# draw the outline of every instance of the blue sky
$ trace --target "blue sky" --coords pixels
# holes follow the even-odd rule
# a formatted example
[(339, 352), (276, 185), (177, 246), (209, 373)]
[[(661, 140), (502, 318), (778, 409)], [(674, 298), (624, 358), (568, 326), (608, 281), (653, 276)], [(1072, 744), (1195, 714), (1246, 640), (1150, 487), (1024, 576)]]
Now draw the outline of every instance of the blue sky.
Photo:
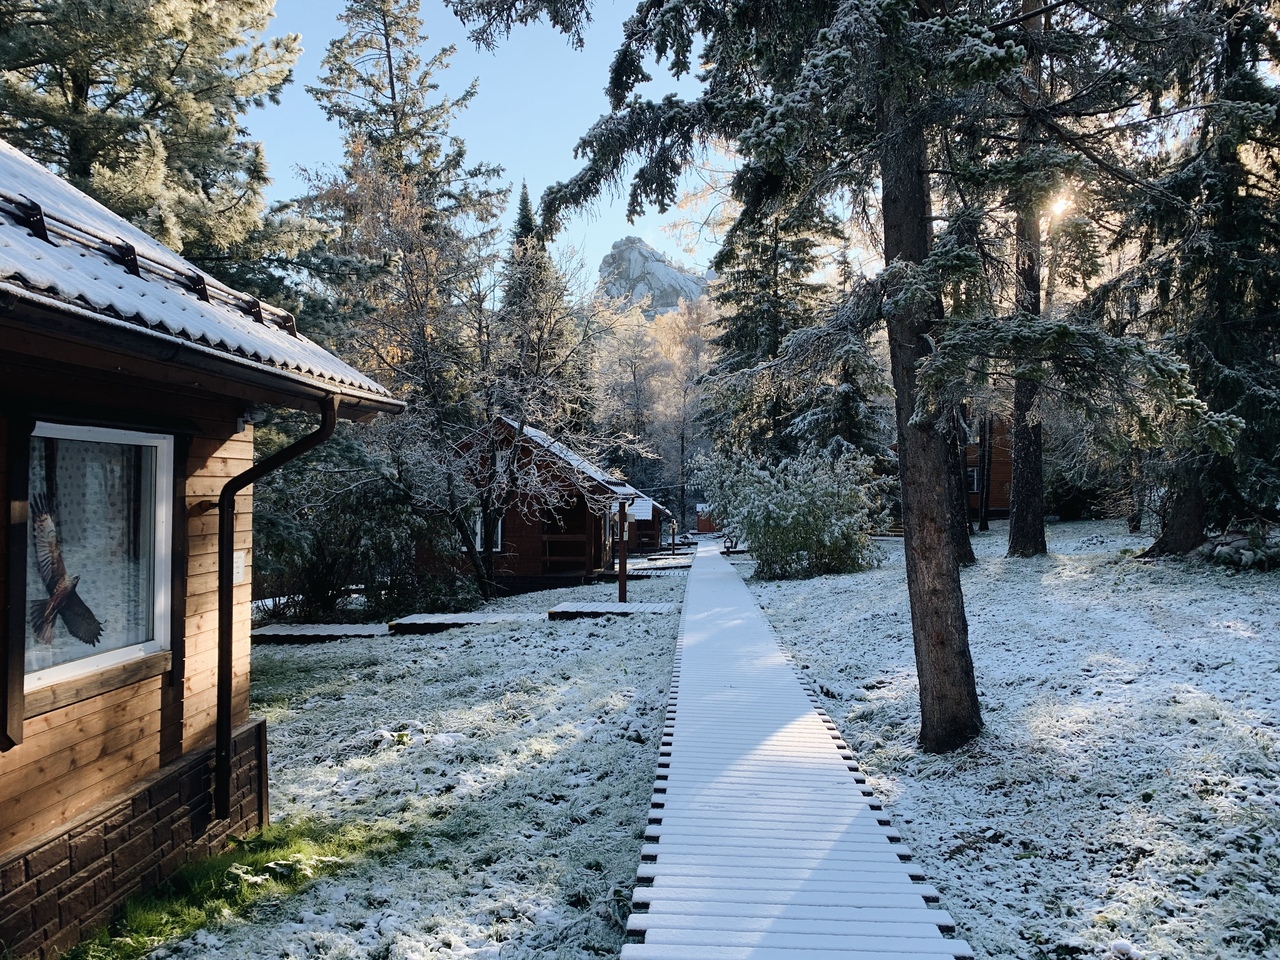
[[(444, 95), (457, 96), (476, 78), (479, 93), (451, 128), (466, 141), (469, 158), (502, 165), (507, 184), (526, 180), (535, 203), (546, 185), (569, 177), (581, 167), (572, 152), (579, 138), (608, 107), (604, 92), (608, 66), (621, 34), (621, 23), (635, 7), (606, 1), (597, 7), (584, 50), (576, 52), (563, 37), (542, 24), (519, 28), (493, 52), (478, 50), (467, 40), (464, 28), (439, 0), (423, 0), (421, 14), (430, 38), (428, 55), (449, 44), (458, 46), (449, 69), (436, 77)], [(300, 33), (304, 50), (280, 105), (253, 112), (246, 120), (252, 137), (263, 141), (274, 182), (270, 195), (273, 200), (291, 199), (305, 190), (296, 167), (336, 166), (342, 158), (337, 124), (329, 123), (304, 88), (313, 82), (329, 41), (342, 32), (336, 18), (345, 6), (342, 0), (278, 0), (270, 34)], [(592, 278), (613, 241), (628, 235), (639, 236), (675, 260), (701, 268), (706, 266), (681, 251), (679, 241), (661, 231), (662, 224), (684, 215), (677, 211), (661, 217), (653, 213), (631, 225), (625, 219), (625, 197), (605, 197), (592, 209), (574, 216), (566, 225), (559, 242), (578, 249)], [(663, 93), (674, 84), (668, 75), (655, 73), (655, 85)]]

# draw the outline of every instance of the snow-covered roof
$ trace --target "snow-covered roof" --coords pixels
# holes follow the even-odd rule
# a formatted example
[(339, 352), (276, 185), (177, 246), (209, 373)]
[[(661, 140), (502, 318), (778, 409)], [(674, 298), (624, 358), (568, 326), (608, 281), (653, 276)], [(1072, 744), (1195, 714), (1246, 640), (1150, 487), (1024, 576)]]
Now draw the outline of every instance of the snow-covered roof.
[[(633, 503), (631, 512), (642, 519), (650, 519), (654, 510), (666, 514), (670, 513), (663, 506), (645, 495), (624, 480), (613, 477), (601, 468), (539, 429), (525, 424), (523, 428), (524, 435), (566, 462), (574, 469), (584, 474), (604, 487), (615, 497), (615, 510), (617, 500), (628, 499)], [(504, 421), (513, 429), (521, 428), (512, 418), (503, 417)]]
[(0, 140), (0, 291), (19, 299), (126, 333), (180, 343), (191, 350), (192, 365), (203, 359), (216, 359), (253, 375), (270, 374), (273, 386), (290, 395), (321, 389), (374, 409), (399, 409), (402, 405), (384, 388), (296, 331), (292, 315), (226, 287), (106, 208)]

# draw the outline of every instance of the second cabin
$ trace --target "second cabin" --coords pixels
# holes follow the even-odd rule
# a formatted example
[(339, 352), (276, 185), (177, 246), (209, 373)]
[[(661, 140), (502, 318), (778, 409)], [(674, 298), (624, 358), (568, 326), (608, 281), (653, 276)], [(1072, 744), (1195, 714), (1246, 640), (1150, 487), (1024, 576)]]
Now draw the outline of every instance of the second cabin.
[(537, 479), (525, 482), (504, 512), (495, 535), (494, 581), (502, 591), (516, 592), (593, 582), (601, 573), (613, 569), (616, 552), (618, 503), (628, 501), (634, 521), (627, 526), (627, 545), (631, 552), (647, 552), (660, 548), (669, 511), (542, 430), (503, 417), (494, 422), (494, 440), (504, 455), (518, 458), (517, 473)]

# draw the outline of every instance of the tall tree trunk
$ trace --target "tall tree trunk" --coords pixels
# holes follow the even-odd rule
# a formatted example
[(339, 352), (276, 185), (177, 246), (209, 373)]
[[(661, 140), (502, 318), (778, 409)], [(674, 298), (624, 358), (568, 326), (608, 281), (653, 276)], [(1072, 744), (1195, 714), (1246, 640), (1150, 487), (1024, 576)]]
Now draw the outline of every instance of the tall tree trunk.
[(1042, 442), (1041, 424), (1031, 422), (1031, 414), (1039, 386), (1034, 380), (1020, 378), (1015, 381), (1013, 424), (1013, 469), (1010, 493), (1010, 512), (1008, 557), (1029, 557), (1048, 553), (1045, 533)]
[[(1142, 531), (1144, 520), (1146, 497), (1146, 485), (1141, 463), (1132, 458), (1128, 466), (1129, 477), (1129, 490), (1131, 501), (1131, 509), (1127, 516), (1127, 526), (1129, 534), (1137, 534)], [(1133, 457), (1139, 456), (1134, 452)]]
[[(1224, 495), (1222, 477), (1212, 466), (1217, 460), (1202, 449), (1190, 465), (1179, 468), (1169, 482), (1173, 493), (1162, 510), (1160, 535), (1143, 556), (1190, 553), (1206, 541), (1211, 520), (1211, 503)], [(1223, 337), (1240, 322), (1241, 296), (1232, 283), (1239, 268), (1235, 257), (1223, 254), (1213, 263), (1205, 280), (1209, 302), (1192, 320), (1191, 328), (1183, 335), (1192, 347), (1183, 353), (1190, 365), (1191, 380), (1202, 397), (1214, 405), (1212, 380), (1222, 375), (1215, 372)], [(1208, 132), (1215, 137), (1216, 168), (1205, 184), (1209, 231), (1219, 251), (1252, 246), (1250, 238), (1244, 237), (1237, 200), (1246, 192), (1247, 177), (1240, 156), (1240, 135), (1207, 118)], [(1218, 90), (1229, 90), (1248, 69), (1244, 48), (1246, 19), (1242, 0), (1234, 0), (1224, 5), (1225, 23)]]
[(992, 455), (991, 449), (992, 435), (992, 419), (988, 416), (984, 416), (980, 426), (978, 460), (978, 532), (989, 532), (989, 509)]
[(1185, 555), (1203, 545), (1207, 539), (1205, 533), (1208, 504), (1204, 491), (1197, 477), (1187, 477), (1185, 486), (1172, 495), (1165, 507), (1160, 536), (1141, 556), (1147, 558), (1165, 555)]
[[(1040, 425), (1030, 421), (1039, 387), (1036, 380), (1025, 376), (1015, 378), (1013, 425), (1013, 449), (1008, 556), (1027, 557), (1048, 553), (1044, 526), (1043, 455)], [(1021, 198), (1015, 219), (1015, 309), (1021, 315), (1037, 317), (1041, 316), (1041, 247), (1039, 198), (1032, 190)], [(1032, 112), (1039, 101), (1042, 82), (1040, 59), (1036, 44), (1044, 22), (1043, 15), (1026, 20), (1026, 29), (1031, 36), (1030, 53), (1023, 71), (1028, 83), (1024, 101), (1027, 111), (1021, 130), (1021, 149), (1026, 152), (1033, 146), (1036, 133)], [(1030, 14), (1042, 5), (1041, 0), (1022, 0), (1023, 15)]]
[(948, 446), (949, 461), (948, 478), (952, 501), (952, 534), (958, 563), (962, 566), (974, 565), (976, 560), (971, 541), (972, 526), (970, 520), (966, 463), (967, 434), (961, 415), (957, 410), (951, 418), (951, 436)]
[[(892, 379), (894, 383), (907, 577), (921, 710), (920, 744), (926, 752), (943, 752), (960, 747), (975, 738), (982, 729), (959, 572), (951, 530), (951, 502), (947, 483), (949, 430), (935, 420), (913, 422), (917, 395), (916, 368), (931, 349), (926, 335), (940, 312), (940, 304), (914, 304), (904, 290), (886, 291), (886, 312)], [(900, 261), (918, 264), (926, 259), (930, 244), (930, 199), (925, 171), (926, 147), (922, 126), (906, 117), (901, 92), (882, 108), (883, 145), (879, 156), (882, 180), (885, 263)]]

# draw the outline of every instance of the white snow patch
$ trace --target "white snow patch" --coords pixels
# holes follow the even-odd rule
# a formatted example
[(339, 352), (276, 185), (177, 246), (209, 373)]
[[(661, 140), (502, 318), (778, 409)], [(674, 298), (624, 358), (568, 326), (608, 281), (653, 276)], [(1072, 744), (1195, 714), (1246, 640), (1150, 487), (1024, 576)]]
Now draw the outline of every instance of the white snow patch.
[[(378, 824), (410, 835), (405, 847), (391, 856), (353, 863), (286, 900), (262, 904), (246, 919), (232, 919), (155, 953), (173, 958), (498, 958), (595, 958), (617, 954), (622, 942), (648, 810), (678, 624), (676, 612), (655, 616), (555, 622), (544, 620), (475, 625), (427, 636), (360, 637), (306, 646), (267, 646), (253, 649), (253, 710), (269, 718), (271, 819)], [(557, 602), (605, 602), (617, 591), (613, 584), (504, 598), (488, 607), (496, 611), (543, 610)], [(683, 580), (638, 581), (629, 588), (637, 601), (680, 601)]]
[(749, 584), (857, 756), (867, 776), (979, 959), (1094, 957), (1190, 960), (1280, 957), (1280, 604), (1280, 575), (1170, 562), (1144, 563), (1131, 556), (1151, 541), (1124, 533), (1124, 523), (1090, 522), (1049, 526), (1050, 555), (1028, 560), (1004, 558), (1006, 523), (974, 538), (979, 563), (962, 573), (972, 650), (986, 728), (976, 744), (949, 756), (927, 756), (916, 747), (919, 711), (901, 541), (887, 544), (884, 566), (862, 574), (801, 582)]

